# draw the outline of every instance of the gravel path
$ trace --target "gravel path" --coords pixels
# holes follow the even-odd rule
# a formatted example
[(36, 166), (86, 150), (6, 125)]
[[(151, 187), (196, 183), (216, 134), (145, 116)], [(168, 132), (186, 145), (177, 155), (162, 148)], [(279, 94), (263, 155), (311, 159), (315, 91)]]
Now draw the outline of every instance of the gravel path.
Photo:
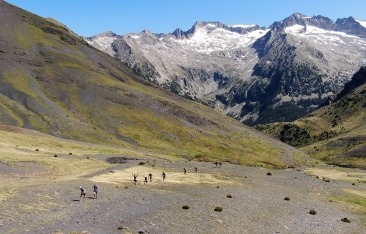
[[(298, 170), (274, 170), (225, 164), (220, 168), (215, 168), (212, 163), (184, 162), (164, 163), (160, 161), (154, 161), (154, 169), (167, 171), (167, 181), (157, 180), (160, 175), (154, 175), (155, 180), (146, 186), (140, 182), (136, 187), (132, 183), (132, 176), (119, 184), (99, 183), (100, 191), (98, 200), (92, 199), (91, 188), (94, 183), (90, 179), (103, 174), (122, 171), (134, 166), (138, 166), (138, 161), (128, 161), (127, 163), (115, 166), (92, 175), (67, 181), (48, 180), (43, 182), (24, 184), (20, 192), (22, 196), (17, 196), (1, 202), (0, 233), (193, 233), (366, 233), (365, 219), (350, 207), (334, 202), (330, 202), (330, 196), (341, 195), (344, 184), (340, 182), (325, 182)], [(171, 173), (183, 173), (183, 168), (187, 168), (189, 176), (200, 178), (200, 173), (210, 174), (220, 181), (216, 183), (208, 183), (204, 180), (181, 184), (168, 180)], [(87, 200), (79, 202), (79, 189), (81, 185), (88, 188)], [(222, 213), (214, 211), (216, 206), (223, 207)], [(357, 189), (366, 190), (365, 184), (359, 184)], [(344, 217), (350, 219), (351, 223), (341, 222)], [(308, 214), (311, 209), (317, 211), (316, 215)], [(198, 166), (198, 173), (194, 175), (194, 166)], [(188, 205), (190, 209), (182, 209), (182, 205)], [(284, 200), (285, 196), (291, 199), (288, 201)], [(266, 175), (269, 171), (273, 175)], [(229, 193), (233, 198), (228, 198)]]

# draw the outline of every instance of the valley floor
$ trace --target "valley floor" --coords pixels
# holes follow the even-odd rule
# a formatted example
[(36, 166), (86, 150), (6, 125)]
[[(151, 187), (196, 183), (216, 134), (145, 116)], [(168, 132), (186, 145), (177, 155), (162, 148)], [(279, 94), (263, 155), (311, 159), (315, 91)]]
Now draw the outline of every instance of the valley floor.
[[(217, 169), (213, 163), (186, 161), (142, 160), (127, 160), (124, 164), (112, 165), (95, 173), (74, 178), (42, 177), (29, 176), (21, 170), (2, 164), (1, 169), (0, 233), (365, 233), (366, 227), (365, 207), (366, 191), (366, 173), (355, 176), (350, 175), (346, 181), (341, 178), (322, 179), (309, 174), (319, 172), (294, 169), (282, 170), (270, 170), (257, 167), (244, 167), (225, 163)], [(96, 182), (100, 189), (98, 199), (93, 199), (91, 188)], [(80, 186), (87, 188), (86, 200), (79, 201)], [(143, 185), (143, 177), (149, 173), (153, 173), (153, 182)], [(132, 183), (132, 173), (139, 173), (137, 186)], [(161, 177), (162, 170), (166, 172), (167, 177), (164, 182)], [(348, 200), (356, 197), (362, 201), (353, 203)], [(222, 212), (214, 211), (215, 207), (222, 207)], [(315, 215), (308, 213), (312, 208), (316, 211)], [(340, 221), (344, 218), (350, 219), (350, 223)], [(183, 175), (183, 168), (187, 168), (187, 174)], [(181, 209), (186, 204), (190, 209)], [(104, 159), (103, 156), (89, 156)], [(198, 172), (193, 172), (196, 165)], [(34, 170), (40, 169), (34, 165)], [(322, 173), (326, 169), (319, 169)]]

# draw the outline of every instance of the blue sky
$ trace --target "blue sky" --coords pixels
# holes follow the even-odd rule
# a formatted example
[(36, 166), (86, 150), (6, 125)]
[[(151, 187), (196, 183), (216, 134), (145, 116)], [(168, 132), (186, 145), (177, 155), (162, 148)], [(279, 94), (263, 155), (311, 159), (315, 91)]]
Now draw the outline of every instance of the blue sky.
[(144, 29), (148, 29), (155, 33), (168, 33), (180, 28), (185, 31), (189, 29), (197, 21), (219, 21), (225, 24), (258, 24), (266, 27), (275, 21), (281, 20), (296, 12), (302, 13), (306, 15), (322, 15), (330, 18), (334, 20), (351, 16), (362, 20), (366, 20), (366, 0), (247, 0), (249, 1), (241, 0), (7, 0), (5, 1), (43, 17), (50, 17), (59, 21), (81, 36), (92, 36), (105, 31), (112, 31), (121, 35), (132, 32), (139, 32)]

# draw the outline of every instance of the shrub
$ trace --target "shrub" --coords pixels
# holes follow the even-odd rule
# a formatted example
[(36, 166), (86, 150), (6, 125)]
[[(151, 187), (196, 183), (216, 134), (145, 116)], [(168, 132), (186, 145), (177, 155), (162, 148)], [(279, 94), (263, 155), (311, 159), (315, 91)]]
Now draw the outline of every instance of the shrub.
[(182, 208), (183, 209), (187, 210), (191, 208), (187, 205), (183, 205)]
[(215, 207), (214, 211), (218, 212), (222, 212), (223, 208), (221, 207)]
[(71, 151), (69, 154), (70, 155), (72, 155)]
[(273, 174), (271, 172), (267, 172), (267, 175), (270, 176)]
[(314, 209), (311, 209), (309, 212), (309, 214), (314, 215), (318, 214), (317, 213)]
[(35, 149), (35, 151), (39, 151), (39, 149)]
[(351, 223), (351, 221), (346, 217), (341, 219), (342, 222)]
[(232, 198), (232, 195), (231, 194), (227, 194), (227, 198)]
[(56, 155), (54, 155), (54, 157), (59, 157)]
[(145, 162), (140, 162), (139, 165), (145, 165)]
[(289, 201), (291, 199), (289, 197), (285, 197), (284, 200)]

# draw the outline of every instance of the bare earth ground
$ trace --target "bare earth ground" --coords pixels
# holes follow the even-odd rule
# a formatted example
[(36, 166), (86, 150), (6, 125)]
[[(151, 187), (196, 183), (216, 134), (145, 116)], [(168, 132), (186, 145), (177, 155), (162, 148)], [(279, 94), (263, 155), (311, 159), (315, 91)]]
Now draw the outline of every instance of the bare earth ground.
[[(146, 165), (138, 165), (142, 161), (131, 160), (124, 164), (113, 165), (109, 168), (89, 175), (73, 179), (61, 179), (38, 175), (42, 170), (41, 166), (31, 165), (27, 171), (23, 171), (19, 166), (1, 164), (0, 233), (212, 233), (366, 233), (365, 214), (357, 212), (354, 207), (334, 201), (333, 197), (354, 194), (365, 200), (366, 183), (364, 171), (346, 172), (343, 177), (328, 170), (337, 170), (329, 167), (310, 170), (306, 172), (294, 169), (284, 170), (270, 170), (257, 167), (247, 167), (225, 164), (220, 168), (215, 168), (214, 164), (183, 161), (170, 162), (159, 160), (144, 161)], [(92, 199), (91, 188), (96, 182), (100, 189), (98, 200)], [(87, 187), (87, 200), (79, 201), (79, 186)], [(153, 182), (143, 186), (143, 176), (153, 173)], [(138, 185), (134, 186), (131, 179), (134, 173), (139, 175)], [(167, 179), (163, 182), (161, 176), (162, 171), (166, 171)], [(223, 208), (222, 212), (213, 211), (217, 205)], [(314, 216), (308, 213), (312, 208), (318, 213)], [(346, 216), (352, 223), (341, 222)], [(322, 181), (323, 177), (330, 178), (330, 182)], [(182, 209), (183, 204), (189, 206), (188, 210)], [(183, 175), (183, 168), (187, 168), (187, 175)], [(198, 166), (198, 172), (194, 173), (194, 166)], [(308, 174), (317, 174), (319, 178)], [(283, 199), (289, 197), (289, 202)], [(269, 171), (273, 175), (266, 175)], [(229, 193), (233, 198), (228, 198)]]

